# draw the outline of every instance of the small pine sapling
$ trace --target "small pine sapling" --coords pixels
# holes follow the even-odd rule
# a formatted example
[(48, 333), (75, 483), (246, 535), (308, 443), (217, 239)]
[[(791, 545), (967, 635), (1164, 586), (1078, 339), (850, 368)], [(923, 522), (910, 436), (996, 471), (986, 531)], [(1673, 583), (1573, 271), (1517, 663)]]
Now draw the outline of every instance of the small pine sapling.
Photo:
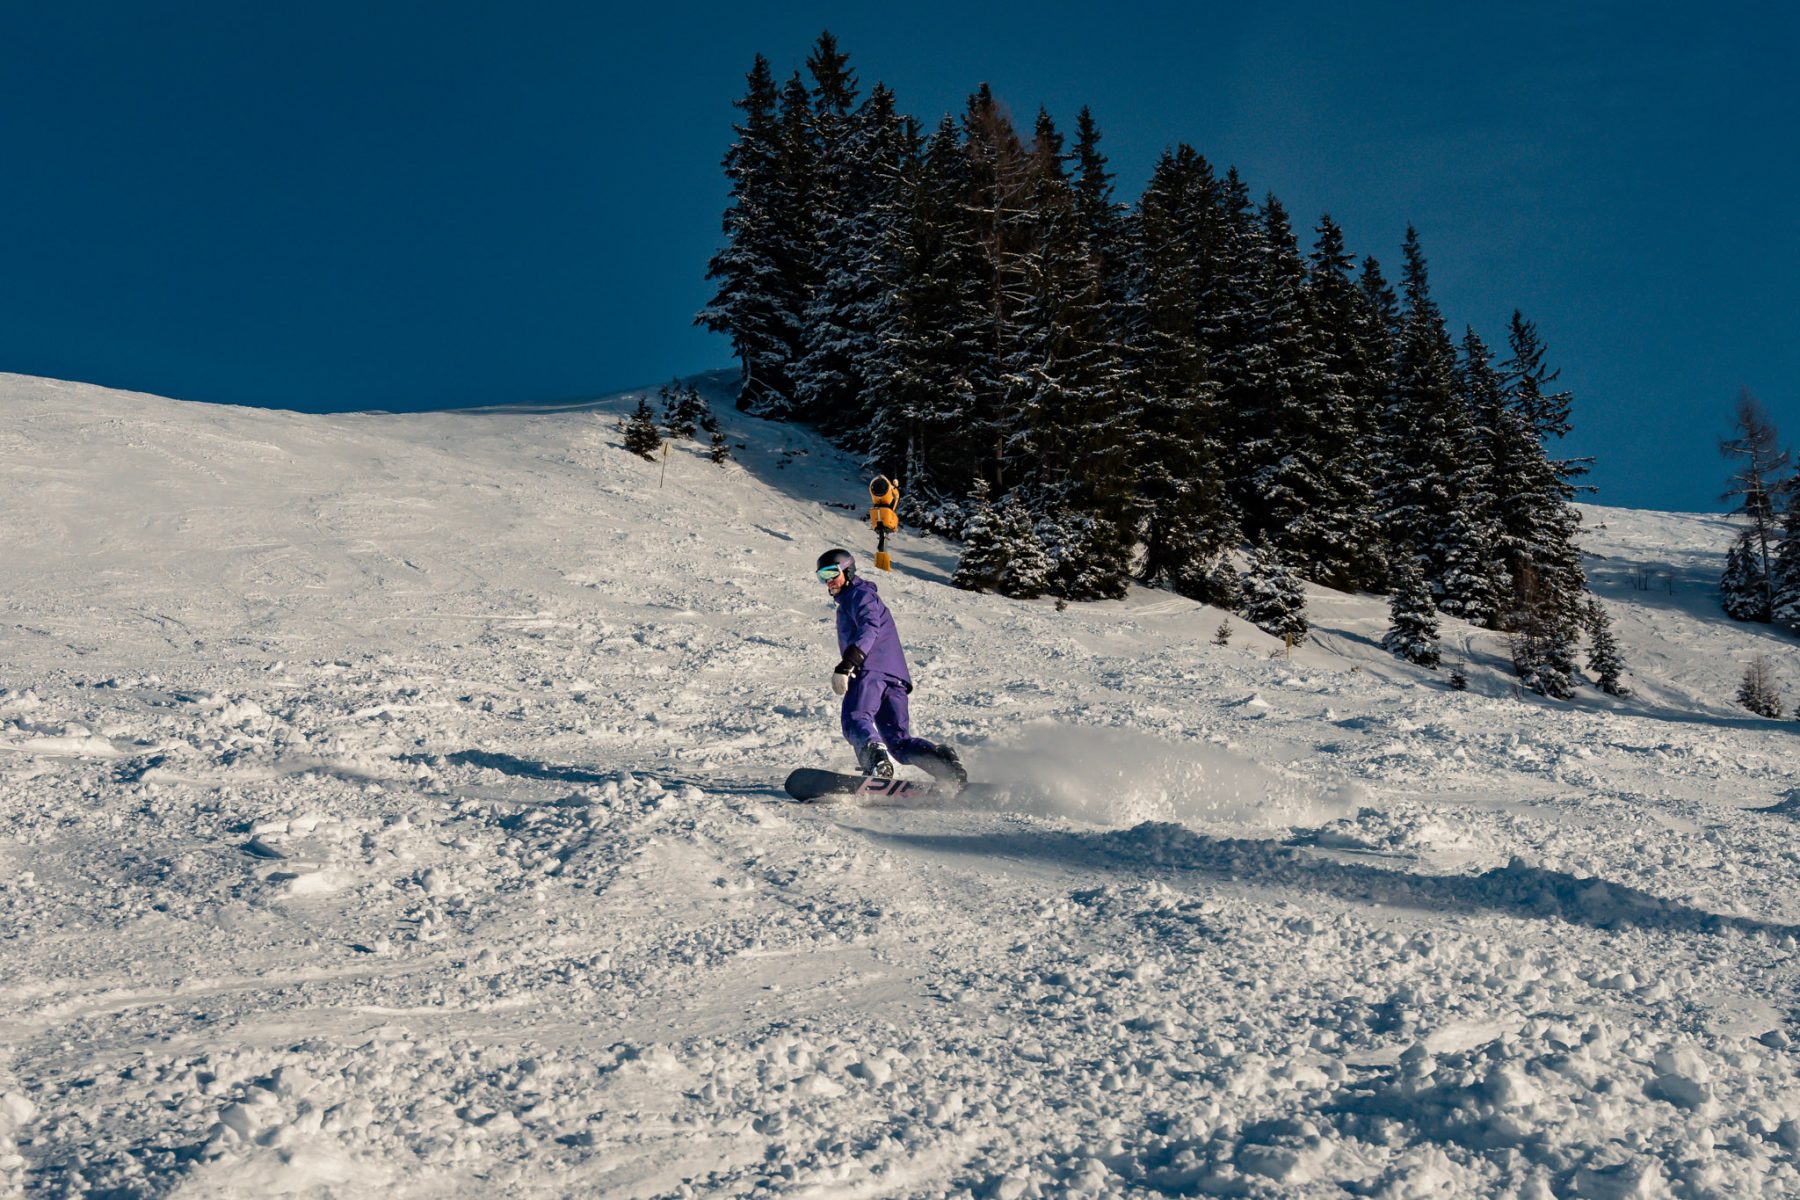
[(1590, 597), (1585, 612), (1590, 640), (1588, 666), (1596, 675), (1596, 683), (1605, 694), (1622, 697), (1631, 694), (1620, 680), (1625, 667), (1611, 628), (1612, 620), (1596, 598)]
[(723, 466), (730, 457), (729, 443), (715, 415), (708, 411), (701, 421), (701, 427), (709, 436), (709, 457), (714, 464)]
[(1738, 703), (1757, 715), (1772, 719), (1781, 719), (1784, 714), (1784, 705), (1780, 696), (1771, 661), (1766, 654), (1757, 653), (1747, 667), (1737, 695)]
[(658, 393), (661, 404), (663, 427), (671, 440), (692, 434), (691, 428), (684, 432), (683, 424), (679, 410), (681, 391), (679, 380), (674, 380), (660, 388)]
[(1229, 645), (1231, 634), (1229, 618), (1221, 620), (1212, 640), (1212, 644), (1223, 647)]
[(655, 453), (662, 443), (662, 438), (657, 426), (648, 398), (640, 398), (637, 407), (623, 428), (626, 449), (650, 461), (654, 461)]
[(705, 404), (691, 386), (683, 387), (677, 379), (659, 389), (659, 395), (662, 401), (663, 425), (670, 439), (694, 438), (698, 419), (705, 413)]
[(687, 436), (695, 436), (692, 428), (696, 425), (704, 429), (712, 414), (709, 405), (693, 385), (689, 384), (682, 392), (678, 404), (678, 410), (684, 425), (688, 430)]
[(1766, 576), (1760, 571), (1754, 546), (1748, 535), (1742, 535), (1727, 553), (1726, 566), (1720, 582), (1721, 603), (1726, 614), (1734, 620), (1744, 622), (1768, 622), (1772, 616)]

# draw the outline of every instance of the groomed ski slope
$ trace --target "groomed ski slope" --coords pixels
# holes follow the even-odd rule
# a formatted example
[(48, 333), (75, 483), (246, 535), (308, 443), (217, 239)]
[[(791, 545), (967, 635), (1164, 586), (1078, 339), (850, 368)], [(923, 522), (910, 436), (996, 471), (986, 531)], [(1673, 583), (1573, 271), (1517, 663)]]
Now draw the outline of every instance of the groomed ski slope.
[(1796, 725), (1754, 719), (1730, 702), (1747, 657), (1771, 651), (1789, 689), (1800, 684), (1792, 639), (1723, 621), (1711, 590), (1728, 536), (1719, 518), (1589, 508), (1586, 566), (1615, 619), (1636, 695), (1561, 705), (1515, 696), (1496, 636), (1446, 623), (1446, 648), (1469, 663), (1468, 694), (1382, 654), (1383, 600), (1313, 591), (1314, 635), (1291, 656), (1235, 618), (1229, 646), (1211, 644), (1223, 614), (1157, 591), (1066, 609), (951, 590), (952, 546), (903, 537), (881, 586), (912, 656), (918, 729), (961, 744), (976, 775), (1008, 787), (973, 809), (796, 806), (778, 788), (792, 765), (849, 766), (836, 731), (832, 610), (810, 567), (827, 545), (870, 551), (854, 464), (802, 430), (742, 418), (710, 387), (741, 461), (719, 470), (686, 443), (662, 467), (626, 455), (613, 424), (636, 395), (563, 408), (319, 417), (191, 404), (17, 376), (0, 379), (0, 1195), (360, 1197), (1769, 1196), (1800, 1193)]

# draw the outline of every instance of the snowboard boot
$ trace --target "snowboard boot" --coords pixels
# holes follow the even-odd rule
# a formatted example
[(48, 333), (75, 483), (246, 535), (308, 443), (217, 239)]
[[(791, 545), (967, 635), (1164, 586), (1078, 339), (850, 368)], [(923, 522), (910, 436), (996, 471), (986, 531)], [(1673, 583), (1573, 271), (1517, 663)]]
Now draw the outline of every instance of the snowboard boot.
[(929, 754), (920, 756), (914, 761), (938, 782), (950, 785), (959, 791), (968, 783), (968, 775), (956, 750), (951, 745), (943, 744), (938, 746)]
[(897, 764), (885, 744), (878, 741), (869, 741), (858, 750), (858, 763), (865, 775), (886, 780), (893, 778), (896, 772)]

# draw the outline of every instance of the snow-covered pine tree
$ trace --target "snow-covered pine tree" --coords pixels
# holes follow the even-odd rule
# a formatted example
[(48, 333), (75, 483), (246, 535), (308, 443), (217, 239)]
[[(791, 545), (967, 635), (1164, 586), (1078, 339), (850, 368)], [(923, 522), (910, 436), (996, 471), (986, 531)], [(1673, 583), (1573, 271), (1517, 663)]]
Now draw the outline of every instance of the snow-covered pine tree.
[(946, 501), (964, 496), (982, 474), (993, 442), (991, 400), (994, 393), (992, 361), (987, 352), (993, 315), (987, 307), (985, 260), (964, 201), (973, 183), (954, 119), (947, 117), (918, 151), (904, 154), (898, 218), (888, 229), (888, 256), (896, 279), (889, 321), (881, 332), (874, 359), (862, 368), (871, 386), (870, 457), (878, 468), (907, 481), (907, 520), (933, 527), (927, 515)]
[(1757, 653), (1747, 666), (1737, 694), (1738, 703), (1757, 715), (1772, 719), (1782, 719), (1785, 709), (1774, 673), (1773, 665), (1767, 654)]
[(1413, 555), (1395, 555), (1393, 569), (1393, 594), (1390, 606), (1390, 626), (1381, 643), (1389, 652), (1406, 661), (1436, 670), (1440, 662), (1438, 617), (1437, 610), (1422, 570)]
[(1204, 601), (1229, 612), (1242, 612), (1244, 603), (1243, 578), (1233, 565), (1229, 554), (1221, 553), (1197, 570), (1195, 574), (1205, 579)]
[(850, 148), (857, 135), (855, 116), (859, 82), (846, 53), (841, 50), (834, 35), (822, 30), (805, 63), (811, 79), (808, 131), (812, 152), (809, 195), (810, 208), (818, 235), (817, 263), (822, 275), (834, 248), (827, 244), (847, 209), (855, 206), (846, 200), (857, 168)]
[(1011, 555), (1007, 529), (1000, 513), (991, 502), (987, 482), (978, 478), (970, 498), (972, 511), (964, 532), (963, 548), (951, 580), (952, 586), (962, 589), (981, 592), (999, 590), (1006, 573)]
[(1780, 539), (1777, 544), (1771, 568), (1771, 620), (1792, 629), (1800, 630), (1800, 477), (1789, 477), (1784, 488), (1786, 504), (1780, 523)]
[[(1571, 428), (1572, 395), (1568, 390), (1551, 390), (1561, 372), (1549, 369), (1544, 360), (1547, 352), (1534, 325), (1515, 309), (1509, 321), (1508, 340), (1513, 357), (1504, 364), (1514, 409), (1523, 418), (1547, 456), (1550, 439), (1565, 437)], [(1592, 459), (1547, 459), (1558, 497), (1565, 502), (1572, 499), (1580, 489), (1574, 482), (1589, 471)]]
[(1214, 215), (1202, 277), (1199, 322), (1200, 339), (1207, 351), (1209, 378), (1218, 385), (1219, 442), (1229, 450), (1222, 461), (1229, 505), (1242, 525), (1250, 526), (1250, 513), (1262, 511), (1247, 449), (1265, 434), (1257, 419), (1261, 409), (1253, 391), (1250, 361), (1255, 352), (1255, 314), (1259, 303), (1262, 228), (1247, 187), (1235, 167), (1229, 167), (1217, 190)]
[(1307, 281), (1309, 308), (1324, 369), (1325, 390), (1320, 426), (1323, 477), (1331, 489), (1330, 509), (1319, 516), (1321, 547), (1316, 568), (1320, 581), (1337, 588), (1378, 590), (1387, 584), (1386, 548), (1375, 503), (1375, 458), (1379, 444), (1379, 422), (1385, 403), (1386, 366), (1375, 363), (1363, 331), (1366, 319), (1363, 300), (1349, 274), (1352, 259), (1345, 251), (1342, 229), (1326, 213), (1317, 225)]
[(1490, 421), (1505, 408), (1504, 382), (1492, 365), (1490, 352), (1472, 328), (1467, 328), (1456, 378), (1460, 402), (1453, 421), (1459, 450), (1450, 478), (1452, 506), (1448, 522), (1441, 532), (1437, 558), (1442, 564), (1437, 601), (1441, 610), (1471, 623), (1491, 627), (1499, 625), (1511, 580), (1504, 566), (1501, 524), (1496, 501), (1497, 486)]
[(706, 423), (712, 416), (710, 406), (694, 384), (690, 383), (684, 387), (679, 405), (679, 410), (685, 420), (689, 421), (702, 428), (706, 428)]
[(1515, 671), (1524, 687), (1547, 697), (1566, 700), (1573, 698), (1577, 671), (1575, 659), (1576, 640), (1565, 618), (1560, 595), (1552, 588), (1542, 585), (1535, 571), (1528, 570), (1514, 599), (1515, 607), (1508, 619), (1509, 643)]
[(765, 281), (769, 291), (781, 299), (780, 345), (772, 352), (763, 375), (752, 373), (739, 397), (739, 407), (775, 419), (791, 419), (795, 414), (795, 370), (805, 351), (806, 306), (817, 285), (820, 256), (818, 217), (815, 205), (818, 148), (814, 139), (811, 95), (799, 72), (793, 73), (781, 90), (778, 123), (778, 148), (773, 179), (763, 194), (775, 252), (772, 277)]
[(1437, 604), (1440, 610), (1475, 625), (1497, 627), (1505, 610), (1503, 573), (1499, 568), (1492, 523), (1481, 516), (1485, 506), (1482, 493), (1460, 493), (1437, 545), (1443, 573), (1439, 576)]
[(1017, 489), (1034, 498), (1054, 534), (1044, 540), (1056, 565), (1054, 591), (1066, 599), (1119, 598), (1126, 592), (1134, 542), (1129, 415), (1124, 366), (1112, 337), (1095, 261), (1082, 234), (1066, 172), (1062, 139), (1047, 113), (1039, 111), (1029, 154), (1034, 178), (1022, 216), (1024, 237), (1012, 263), (1018, 279), (1003, 383), (1010, 426), (1004, 449)]
[(1427, 267), (1416, 229), (1409, 226), (1404, 247), (1404, 320), (1397, 350), (1394, 414), (1382, 500), (1384, 523), (1392, 546), (1413, 548), (1425, 558), (1422, 567), (1435, 595), (1443, 595), (1444, 553), (1456, 501), (1451, 486), (1464, 440), (1461, 424), (1462, 401), (1456, 387), (1456, 356), (1442, 316), (1430, 294)]
[[(662, 425), (671, 439), (684, 436), (681, 419), (676, 410), (680, 392), (680, 381), (676, 379), (662, 386), (658, 393), (662, 410)], [(685, 432), (690, 435), (693, 431), (690, 427)]]
[(1006, 380), (1013, 359), (1020, 354), (1021, 331), (1017, 315), (1026, 287), (1024, 258), (1033, 251), (1034, 195), (1042, 175), (1037, 153), (1027, 151), (1007, 111), (985, 82), (970, 96), (961, 122), (968, 186), (960, 201), (982, 256), (981, 281), (984, 320), (982, 352), (977, 361), (981, 377), (974, 388), (978, 406), (965, 436), (978, 440), (988, 459), (979, 472), (1003, 493), (1022, 481), (1014, 469), (1012, 436), (1016, 427), (1015, 384)]
[(698, 423), (708, 412), (705, 402), (691, 385), (685, 386), (677, 379), (659, 389), (659, 396), (662, 402), (663, 426), (671, 439), (695, 437)]
[(1568, 429), (1569, 393), (1548, 390), (1557, 375), (1544, 366), (1544, 351), (1534, 326), (1515, 311), (1509, 330), (1512, 358), (1502, 365), (1510, 419), (1500, 422), (1498, 436), (1508, 441), (1511, 449), (1495, 452), (1495, 461), (1510, 461), (1514, 477), (1499, 513), (1503, 533), (1502, 544), (1513, 580), (1514, 610), (1539, 626), (1548, 665), (1537, 676), (1549, 682), (1545, 694), (1563, 698), (1572, 692), (1587, 586), (1576, 538), (1581, 516), (1570, 502), (1577, 490), (1573, 480), (1586, 470), (1586, 460), (1550, 460), (1546, 439), (1562, 436)]
[(1597, 686), (1605, 693), (1615, 696), (1629, 696), (1629, 690), (1620, 682), (1625, 666), (1612, 630), (1612, 620), (1598, 600), (1590, 596), (1586, 605), (1587, 625), (1590, 644), (1587, 662), (1588, 668), (1595, 673)]
[(1027, 510), (1015, 499), (1008, 497), (999, 507), (1000, 520), (1008, 562), (999, 587), (1003, 595), (1027, 599), (1043, 595), (1050, 589), (1054, 565)]
[(1775, 604), (1775, 552), (1781, 536), (1776, 509), (1777, 497), (1784, 487), (1784, 476), (1791, 465), (1791, 455), (1780, 443), (1779, 432), (1759, 400), (1745, 387), (1740, 393), (1734, 412), (1734, 436), (1720, 441), (1720, 453), (1734, 464), (1723, 498), (1739, 502), (1733, 513), (1746, 519), (1720, 585), (1727, 613), (1737, 620), (1765, 622), (1771, 619)]
[(1761, 622), (1769, 620), (1767, 577), (1757, 567), (1757, 553), (1753, 533), (1745, 529), (1727, 552), (1726, 565), (1720, 583), (1722, 606), (1726, 614), (1734, 620), (1746, 622)]
[[(1399, 447), (1399, 411), (1395, 394), (1397, 351), (1401, 327), (1399, 304), (1396, 294), (1386, 280), (1377, 259), (1365, 255), (1357, 281), (1358, 301), (1356, 333), (1368, 374), (1368, 402), (1372, 409), (1364, 418), (1372, 427), (1373, 444), (1368, 453), (1371, 484), (1375, 493), (1375, 511), (1378, 525), (1385, 512), (1385, 498), (1392, 493), (1397, 469), (1392, 458)], [(1387, 583), (1384, 564), (1375, 584), (1376, 590), (1385, 590)], [(1392, 544), (1384, 527), (1381, 551), (1384, 555)]]
[(1551, 616), (1545, 618), (1546, 631), (1534, 689), (1556, 699), (1573, 699), (1578, 672), (1577, 656), (1579, 648), (1578, 626), (1569, 624), (1565, 613), (1558, 607)]
[(1247, 534), (1274, 544), (1284, 562), (1305, 576), (1345, 578), (1350, 568), (1335, 521), (1339, 498), (1326, 469), (1339, 452), (1331, 444), (1345, 399), (1329, 393), (1328, 369), (1313, 323), (1305, 268), (1285, 209), (1271, 193), (1259, 209), (1259, 259), (1252, 311), (1252, 345), (1245, 359), (1245, 396), (1248, 406), (1240, 415), (1247, 440), (1238, 449), (1249, 479), (1243, 515)]
[[(1357, 280), (1357, 289), (1361, 302), (1358, 336), (1372, 376), (1375, 399), (1379, 405), (1386, 406), (1393, 404), (1394, 375), (1402, 326), (1399, 298), (1386, 279), (1378, 260), (1372, 256), (1364, 256)], [(1377, 414), (1378, 420), (1386, 417), (1385, 407)]]
[(662, 444), (662, 436), (657, 425), (649, 399), (641, 396), (632, 414), (624, 424), (623, 429), (626, 449), (648, 460), (654, 460), (655, 454)]
[(701, 421), (701, 428), (708, 436), (709, 458), (716, 465), (722, 466), (729, 460), (730, 454), (728, 440), (716, 416), (708, 411)]
[(1144, 555), (1141, 577), (1151, 585), (1166, 584), (1196, 599), (1213, 598), (1208, 578), (1213, 559), (1237, 538), (1236, 522), (1226, 500), (1219, 442), (1218, 386), (1209, 378), (1207, 352), (1199, 322), (1210, 245), (1215, 236), (1218, 185), (1206, 160), (1185, 144), (1163, 153), (1130, 221), (1132, 324), (1128, 334), (1134, 367), (1136, 488)]
[(1052, 563), (1051, 590), (1059, 597), (1071, 600), (1121, 599), (1126, 595), (1129, 583), (1127, 556), (1129, 548), (1122, 545), (1119, 525), (1093, 513), (1072, 508), (1042, 517), (1037, 526), (1040, 543)]
[(1071, 180), (1077, 222), (1095, 264), (1096, 272), (1109, 312), (1121, 315), (1128, 303), (1131, 248), (1126, 226), (1127, 208), (1114, 200), (1113, 176), (1106, 157), (1099, 149), (1101, 134), (1089, 108), (1084, 105), (1077, 116), (1077, 138), (1073, 154), (1074, 168)]
[(1274, 636), (1297, 642), (1309, 629), (1303, 588), (1294, 572), (1282, 561), (1274, 548), (1265, 543), (1252, 547), (1243, 581), (1243, 599), (1242, 616)]
[(796, 259), (809, 249), (794, 240), (794, 212), (804, 200), (795, 193), (777, 87), (766, 58), (758, 54), (747, 77), (747, 94), (734, 104), (744, 115), (734, 128), (737, 138), (723, 159), (732, 198), (722, 220), (726, 243), (711, 259), (706, 277), (718, 285), (712, 299), (695, 318), (695, 323), (729, 336), (743, 373), (738, 407), (759, 411), (779, 411), (791, 386), (789, 376), (804, 298), (803, 274)]
[(880, 342), (890, 324), (895, 284), (891, 226), (900, 219), (898, 196), (907, 142), (891, 91), (878, 83), (860, 109), (851, 112), (855, 81), (836, 52), (824, 58), (815, 89), (815, 124), (820, 152), (819, 191), (819, 276), (806, 310), (804, 354), (795, 371), (796, 410), (836, 440), (858, 451), (869, 451), (873, 375), (880, 373), (883, 356)]

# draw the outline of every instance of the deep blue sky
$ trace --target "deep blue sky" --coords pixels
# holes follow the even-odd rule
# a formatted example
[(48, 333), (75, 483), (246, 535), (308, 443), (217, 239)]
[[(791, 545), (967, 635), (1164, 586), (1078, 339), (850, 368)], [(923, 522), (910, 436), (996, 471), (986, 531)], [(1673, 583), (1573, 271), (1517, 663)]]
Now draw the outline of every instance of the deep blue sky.
[(531, 3), (103, 3), (5, 4), (0, 32), (0, 368), (188, 398), (304, 409), (413, 408), (589, 396), (730, 363), (724, 341), (691, 327), (725, 196), (719, 162), (753, 53), (767, 53), (781, 74), (800, 66), (819, 29), (832, 28), (867, 83), (888, 81), (904, 110), (932, 122), (986, 79), (1026, 125), (1041, 103), (1068, 129), (1082, 103), (1091, 104), (1128, 200), (1164, 146), (1183, 140), (1282, 198), (1303, 229), (1328, 210), (1345, 225), (1352, 252), (1375, 254), (1396, 275), (1405, 223), (1421, 229), (1437, 297), (1458, 332), (1471, 322), (1497, 347), (1513, 306), (1536, 321), (1577, 400), (1569, 452), (1595, 454), (1602, 503), (1713, 509), (1723, 471), (1715, 446), (1739, 386), (1750, 385), (1791, 433), (1800, 433), (1800, 82), (1800, 19), (1789, 5), (1611, 3), (1494, 5), (1297, 3), (782, 5)]

